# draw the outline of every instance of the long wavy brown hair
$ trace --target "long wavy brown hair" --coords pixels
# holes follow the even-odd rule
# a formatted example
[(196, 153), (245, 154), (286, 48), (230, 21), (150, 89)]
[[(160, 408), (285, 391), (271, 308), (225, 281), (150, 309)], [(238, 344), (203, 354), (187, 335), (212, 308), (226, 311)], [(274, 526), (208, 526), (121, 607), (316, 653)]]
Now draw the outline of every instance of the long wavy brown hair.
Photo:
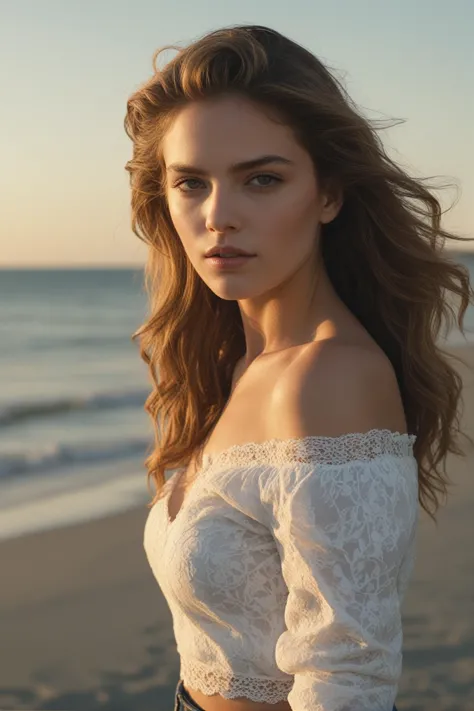
[[(235, 365), (247, 350), (238, 302), (221, 299), (212, 292), (192, 267), (173, 225), (167, 205), (161, 141), (177, 114), (187, 103), (231, 93), (244, 96), (292, 128), (296, 138), (309, 153), (321, 182), (334, 181), (343, 188), (344, 203), (334, 221), (321, 225), (321, 254), (335, 291), (390, 359), (398, 380), (409, 433), (417, 435), (413, 451), (419, 466), (419, 503), (433, 519), (449, 484), (445, 463), (448, 452), (465, 456), (458, 443), (462, 397), (462, 379), (448, 359), (464, 360), (440, 349), (438, 339), (441, 329), (457, 325), (463, 333), (464, 314), (474, 296), (467, 269), (450, 257), (444, 247), (445, 239), (468, 241), (441, 227), (441, 203), (425, 185), (427, 178), (412, 178), (389, 158), (377, 133), (377, 122), (363, 116), (338, 80), (320, 60), (303, 47), (274, 30), (263, 26), (241, 25), (215, 30), (184, 48), (167, 45), (153, 53), (153, 76), (128, 98), (124, 129), (133, 143), (133, 156), (124, 167), (130, 173), (132, 231), (149, 246), (144, 281), (151, 311), (146, 321), (131, 337), (140, 339), (140, 356), (148, 366), (154, 388), (144, 404), (153, 422), (155, 442), (145, 461), (149, 479), (153, 479), (157, 489), (149, 508), (161, 497), (166, 470), (186, 465), (207, 440), (229, 398)], [(179, 53), (160, 70), (155, 63), (160, 53), (171, 48)]]

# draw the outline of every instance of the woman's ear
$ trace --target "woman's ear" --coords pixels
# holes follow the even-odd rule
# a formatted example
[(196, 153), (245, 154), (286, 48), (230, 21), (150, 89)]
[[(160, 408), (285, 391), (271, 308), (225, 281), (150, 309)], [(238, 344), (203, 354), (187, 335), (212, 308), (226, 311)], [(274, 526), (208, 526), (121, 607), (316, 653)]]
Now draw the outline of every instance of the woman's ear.
[(332, 183), (325, 192), (325, 196), (323, 202), (323, 207), (321, 213), (321, 223), (329, 223), (337, 216), (343, 204), (343, 192), (342, 187)]

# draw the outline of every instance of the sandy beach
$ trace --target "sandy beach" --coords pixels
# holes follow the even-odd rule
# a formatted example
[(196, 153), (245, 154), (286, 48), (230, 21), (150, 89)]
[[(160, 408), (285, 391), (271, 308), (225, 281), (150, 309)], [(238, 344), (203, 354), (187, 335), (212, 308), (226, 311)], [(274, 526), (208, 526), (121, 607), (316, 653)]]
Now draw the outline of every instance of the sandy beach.
[[(144, 506), (108, 518), (0, 542), (0, 709), (53, 709), (85, 711), (172, 711), (180, 661), (175, 646), (170, 611), (153, 577), (143, 550), (143, 530), (148, 511)], [(399, 711), (468, 711), (474, 708), (474, 452), (466, 446), (467, 458), (449, 458), (447, 470), (453, 484), (448, 501), (439, 512), (437, 526), (421, 511), (415, 572), (403, 606), (404, 640), (403, 672), (396, 703)], [(469, 368), (457, 366), (464, 379), (464, 430), (474, 438), (474, 349), (465, 347), (452, 350), (469, 362)]]

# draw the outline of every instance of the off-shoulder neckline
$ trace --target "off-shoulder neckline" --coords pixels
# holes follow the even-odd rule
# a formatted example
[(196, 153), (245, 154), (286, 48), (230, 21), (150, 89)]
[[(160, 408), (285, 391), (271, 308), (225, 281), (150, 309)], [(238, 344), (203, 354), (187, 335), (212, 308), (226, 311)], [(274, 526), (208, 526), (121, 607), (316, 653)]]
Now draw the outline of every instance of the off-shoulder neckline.
[(416, 434), (404, 433), (383, 428), (374, 428), (365, 432), (351, 432), (333, 436), (317, 435), (310, 435), (302, 437), (288, 438), (272, 438), (258, 442), (253, 441), (231, 445), (218, 452), (203, 453), (202, 458), (203, 467), (213, 464), (223, 459), (229, 460), (235, 455), (240, 459), (248, 454), (259, 456), (273, 452), (284, 453), (290, 452), (300, 454), (308, 451), (313, 452), (319, 448), (323, 451), (335, 446), (339, 449), (345, 450), (352, 445), (356, 444), (364, 448), (368, 445), (377, 448), (381, 453), (389, 444), (400, 445), (405, 449), (413, 446), (417, 438)]
[(352, 432), (334, 436), (311, 435), (303, 437), (289, 438), (272, 438), (259, 442), (248, 442), (232, 445), (218, 452), (202, 454), (202, 464), (195, 473), (192, 483), (185, 494), (175, 518), (171, 520), (169, 513), (169, 500), (180, 476), (188, 467), (179, 467), (168, 481), (172, 482), (165, 500), (165, 507), (167, 526), (171, 527), (180, 516), (194, 488), (205, 472), (217, 465), (248, 465), (253, 462), (280, 465), (293, 462), (308, 463), (316, 462), (324, 464), (339, 465), (355, 460), (370, 459), (380, 455), (413, 456), (413, 446), (417, 438), (415, 434), (404, 433), (380, 428), (375, 428), (365, 432)]

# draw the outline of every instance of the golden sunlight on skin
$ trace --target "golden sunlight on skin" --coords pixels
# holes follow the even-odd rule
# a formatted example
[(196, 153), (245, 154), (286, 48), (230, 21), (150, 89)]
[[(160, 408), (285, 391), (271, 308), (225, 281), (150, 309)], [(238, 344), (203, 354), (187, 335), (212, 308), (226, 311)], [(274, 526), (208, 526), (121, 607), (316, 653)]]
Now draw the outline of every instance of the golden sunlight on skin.
[[(238, 300), (245, 329), (248, 362), (259, 355), (313, 339), (317, 328), (331, 317), (330, 307), (337, 307), (338, 299), (321, 265), (318, 285), (313, 297), (316, 305), (309, 311), (320, 223), (331, 222), (342, 206), (342, 196), (326, 196), (319, 188), (311, 157), (297, 142), (290, 128), (273, 121), (257, 106), (243, 97), (222, 97), (218, 99), (191, 103), (178, 114), (163, 141), (163, 156), (167, 171), (166, 193), (171, 217), (189, 260), (203, 281), (222, 299)], [(241, 267), (226, 272), (215, 269), (204, 256), (210, 247), (230, 244), (256, 255)], [(230, 171), (233, 164), (254, 159), (268, 154), (281, 156), (290, 163), (272, 162), (236, 172)], [(180, 172), (171, 167), (176, 163), (190, 165), (205, 171), (205, 175), (195, 170)]]

